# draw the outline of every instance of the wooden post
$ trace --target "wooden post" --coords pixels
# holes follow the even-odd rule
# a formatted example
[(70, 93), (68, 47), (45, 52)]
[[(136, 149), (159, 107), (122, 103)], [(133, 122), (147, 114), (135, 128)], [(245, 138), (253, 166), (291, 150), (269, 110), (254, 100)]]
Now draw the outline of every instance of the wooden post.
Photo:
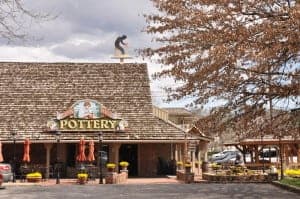
[(179, 161), (178, 147), (178, 144), (175, 144), (175, 158), (176, 162)]
[(192, 154), (192, 172), (195, 172), (195, 158), (196, 160), (195, 156), (195, 152), (193, 149)]
[(44, 145), (46, 149), (46, 171), (45, 178), (48, 179), (50, 174), (50, 155), (51, 149), (53, 145), (52, 143), (45, 143)]
[(297, 155), (297, 163), (300, 163), (300, 144), (298, 144)]
[(118, 171), (119, 166), (118, 162), (119, 164), (119, 151), (121, 144), (117, 143), (113, 143), (115, 144), (112, 144), (112, 162), (116, 164), (116, 166), (115, 170)]
[(255, 163), (259, 163), (259, 157), (258, 146), (255, 146), (255, 152), (254, 150), (255, 156)]
[(201, 160), (201, 153), (199, 148), (200, 148), (198, 145), (198, 154), (197, 155), (198, 159), (197, 157), (198, 163), (198, 174), (200, 174), (200, 170), (201, 166), (200, 162)]

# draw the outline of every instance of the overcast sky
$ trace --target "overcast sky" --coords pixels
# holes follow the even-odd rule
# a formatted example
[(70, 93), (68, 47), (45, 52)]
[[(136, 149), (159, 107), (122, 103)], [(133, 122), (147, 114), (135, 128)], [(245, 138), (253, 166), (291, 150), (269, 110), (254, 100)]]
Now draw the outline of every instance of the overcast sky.
[[(30, 22), (30, 29), (27, 29), (28, 35), (31, 39), (25, 42), (20, 41), (8, 44), (7, 41), (0, 40), (0, 61), (66, 62), (117, 62), (111, 58), (114, 52), (114, 41), (117, 36), (124, 34), (128, 35), (129, 53), (135, 58), (130, 62), (147, 62), (150, 75), (155, 71), (160, 70), (160, 66), (149, 61), (142, 60), (134, 50), (137, 49), (152, 46), (151, 37), (142, 31), (146, 25), (143, 14), (150, 13), (155, 11), (150, 0), (51, 0), (25, 0), (25, 7), (29, 9), (52, 14), (57, 15), (56, 19), (40, 23)], [(160, 81), (152, 81), (151, 86), (154, 104), (163, 107), (182, 106), (188, 101), (184, 100), (167, 104), (161, 101), (165, 95), (159, 87), (171, 81)]]

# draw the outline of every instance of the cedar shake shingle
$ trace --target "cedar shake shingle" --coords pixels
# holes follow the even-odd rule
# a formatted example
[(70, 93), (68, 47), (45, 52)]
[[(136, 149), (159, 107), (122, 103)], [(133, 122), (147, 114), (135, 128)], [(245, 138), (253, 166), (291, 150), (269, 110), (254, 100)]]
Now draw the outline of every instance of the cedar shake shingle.
[[(184, 131), (175, 127), (168, 123), (153, 116), (150, 89), (150, 84), (146, 64), (126, 64), (104, 63), (10, 63), (0, 63), (0, 136), (2, 140), (9, 140), (10, 133), (14, 131), (18, 133), (21, 138), (29, 137), (33, 139), (47, 140), (52, 141), (55, 137), (50, 133), (45, 131), (46, 125), (48, 120), (56, 117), (56, 112), (63, 112), (73, 105), (76, 101), (84, 99), (92, 99), (99, 102), (128, 122), (129, 126), (128, 131), (124, 133), (108, 132), (104, 133), (104, 140), (158, 140), (184, 140)], [(86, 138), (98, 140), (97, 133), (90, 132), (72, 133), (63, 132), (62, 138), (64, 141), (78, 140), (83, 134)]]

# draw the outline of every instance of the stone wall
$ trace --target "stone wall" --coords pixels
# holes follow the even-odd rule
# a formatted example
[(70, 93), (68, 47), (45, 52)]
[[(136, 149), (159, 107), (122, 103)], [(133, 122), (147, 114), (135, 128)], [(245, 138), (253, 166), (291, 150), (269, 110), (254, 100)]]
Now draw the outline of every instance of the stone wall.
[(244, 175), (218, 175), (206, 173), (203, 173), (202, 177), (204, 181), (205, 180), (206, 180), (210, 182), (218, 182), (225, 183), (238, 182), (236, 183), (243, 182), (270, 182), (276, 180), (278, 180), (278, 175), (270, 174), (262, 174)]

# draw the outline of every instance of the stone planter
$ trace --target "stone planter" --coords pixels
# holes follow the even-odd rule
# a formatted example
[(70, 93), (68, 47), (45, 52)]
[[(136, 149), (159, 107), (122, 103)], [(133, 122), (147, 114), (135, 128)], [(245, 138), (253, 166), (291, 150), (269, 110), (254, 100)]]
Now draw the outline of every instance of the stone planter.
[(116, 184), (117, 182), (117, 175), (119, 175), (115, 172), (108, 172), (106, 176), (105, 177), (105, 183), (108, 184)]
[(185, 173), (188, 173), (186, 174), (191, 173), (191, 167), (185, 167)]
[(208, 162), (202, 162), (201, 168), (203, 173), (206, 172), (208, 172)]
[(110, 172), (114, 172), (114, 168), (107, 168), (107, 171)]
[(178, 164), (176, 168), (178, 170), (182, 170), (183, 169), (183, 165), (182, 164)]
[(204, 180), (210, 181), (213, 182), (229, 183), (232, 182), (264, 182), (271, 181), (269, 176), (267, 175), (261, 175), (257, 174), (249, 175), (217, 175), (208, 173), (204, 173), (202, 176)]
[(114, 172), (114, 170), (116, 166), (114, 163), (107, 163), (106, 166), (108, 172)]

